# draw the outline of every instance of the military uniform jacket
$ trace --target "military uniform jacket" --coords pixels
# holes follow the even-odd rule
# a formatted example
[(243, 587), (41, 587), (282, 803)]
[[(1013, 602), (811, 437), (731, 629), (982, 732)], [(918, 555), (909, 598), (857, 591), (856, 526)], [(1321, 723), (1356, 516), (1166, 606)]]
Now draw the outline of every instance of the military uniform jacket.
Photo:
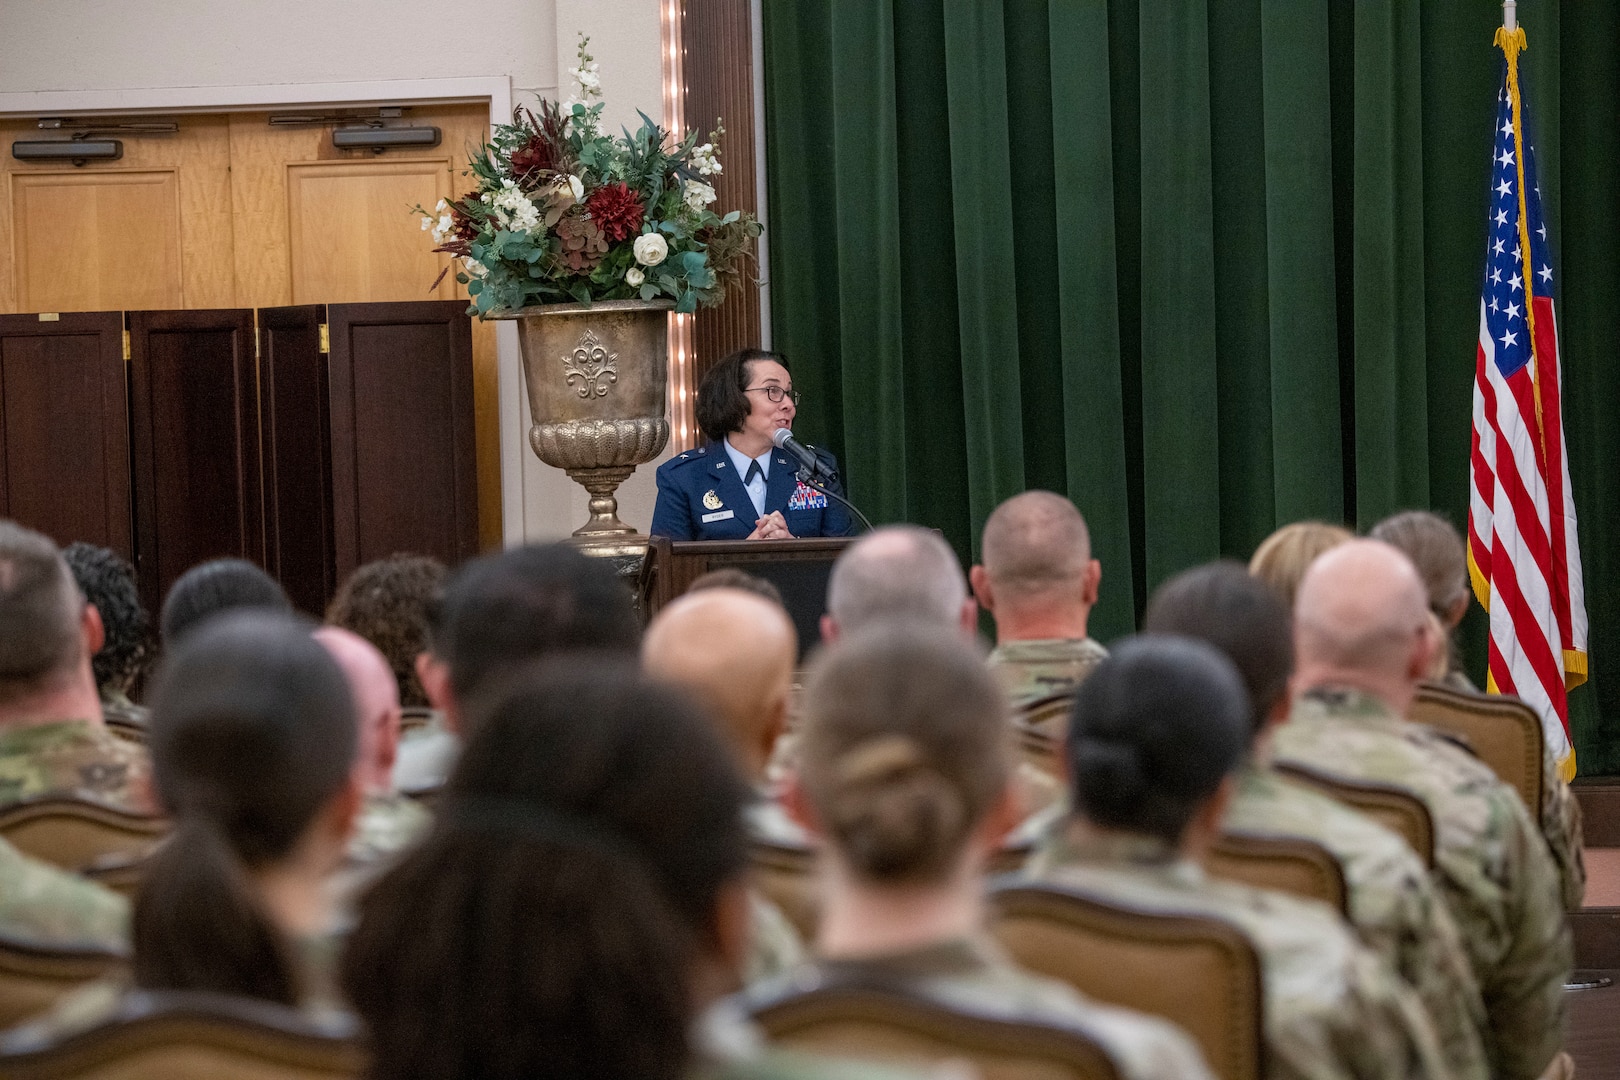
[(1459, 931), (1422, 862), (1399, 835), (1328, 796), (1293, 781), (1267, 767), (1247, 763), (1236, 775), (1236, 787), (1222, 827), (1254, 835), (1300, 838), (1315, 842), (1333, 854), (1344, 874), (1349, 921), (1360, 939), (1416, 991), (1435, 1025), (1443, 1052), (1457, 1077), (1484, 1080), (1490, 1076), (1482, 1039), (1486, 1019), (1482, 998)]
[(95, 883), (24, 854), (0, 838), (0, 933), (15, 941), (47, 948), (75, 948), (90, 947), (112, 952), (125, 952), (128, 948), (129, 905), (125, 898)]
[(1485, 1044), (1493, 1075), (1510, 1080), (1537, 1078), (1562, 1045), (1565, 1019), (1563, 985), (1572, 967), (1572, 949), (1558, 873), (1542, 835), (1517, 793), (1452, 737), (1398, 717), (1382, 701), (1354, 690), (1322, 688), (1304, 694), (1274, 735), (1273, 752), (1277, 763), (1295, 762), (1328, 774), (1383, 783), (1409, 791), (1428, 807), (1436, 829), (1434, 880), (1460, 931), (1482, 993), (1487, 1016)]
[(1043, 697), (1075, 689), (1108, 654), (1107, 648), (1088, 637), (1083, 639), (1048, 639), (1015, 641), (999, 644), (989, 656), (988, 663), (1009, 694), (1015, 706), (1023, 706)]
[[(657, 496), (651, 533), (677, 540), (745, 540), (753, 531), (760, 515), (722, 445), (711, 443), (676, 456), (659, 467), (656, 474)], [(763, 512), (781, 512), (790, 533), (795, 537), (845, 536), (851, 532), (850, 517), (840, 505), (796, 479), (796, 462), (785, 452), (772, 450)], [(824, 450), (817, 453), (836, 478), (837, 460)], [(841, 482), (823, 485), (843, 495)]]
[(1218, 918), (1240, 929), (1254, 946), (1261, 965), (1267, 1080), (1441, 1080), (1455, 1075), (1440, 1048), (1431, 1021), (1412, 990), (1379, 958), (1360, 944), (1334, 910), (1312, 901), (1207, 877), (1200, 867), (1157, 839), (1132, 835), (1076, 836), (1071, 822), (1060, 823), (1045, 838), (1026, 872), (1031, 876), (1136, 908)]
[(63, 796), (95, 801), (132, 813), (151, 814), (150, 758), (145, 747), (113, 735), (103, 724), (86, 720), (66, 720), (43, 723), (12, 725), (0, 729), (0, 806), (42, 796)]

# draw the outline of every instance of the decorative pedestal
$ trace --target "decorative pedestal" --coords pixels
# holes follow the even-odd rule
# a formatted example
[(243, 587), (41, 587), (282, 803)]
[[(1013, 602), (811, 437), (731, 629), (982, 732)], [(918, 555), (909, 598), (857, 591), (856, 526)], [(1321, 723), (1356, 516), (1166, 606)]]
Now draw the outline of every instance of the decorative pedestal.
[(654, 459), (668, 442), (667, 391), (667, 314), (673, 307), (672, 301), (600, 301), (588, 307), (577, 304), (541, 305), (489, 316), (517, 322), (531, 416), (530, 445), (543, 463), (562, 469), (590, 493), (590, 517), (570, 538), (588, 554), (639, 564), (648, 538), (618, 517), (615, 490), (638, 466)]

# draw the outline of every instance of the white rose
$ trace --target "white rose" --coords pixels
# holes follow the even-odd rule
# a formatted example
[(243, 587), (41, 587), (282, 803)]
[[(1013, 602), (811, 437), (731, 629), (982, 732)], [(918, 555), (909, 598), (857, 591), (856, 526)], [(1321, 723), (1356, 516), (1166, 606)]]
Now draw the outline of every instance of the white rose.
[(634, 242), (633, 249), (636, 262), (649, 267), (659, 265), (668, 255), (668, 246), (663, 236), (657, 232), (640, 235)]
[(683, 198), (687, 206), (695, 211), (701, 210), (707, 205), (715, 201), (717, 196), (713, 187), (700, 181), (688, 181), (685, 186)]
[(470, 257), (463, 257), (462, 260), (464, 267), (469, 276), (476, 278), (480, 278), (486, 275), (487, 271), (486, 267), (480, 262)]
[(582, 182), (579, 177), (571, 174), (568, 177), (568, 184), (575, 201), (578, 202), (584, 200), (584, 187)]
[(636, 267), (630, 267), (625, 274), (625, 280), (627, 284), (633, 288), (638, 288), (643, 284), (645, 277), (643, 271)]

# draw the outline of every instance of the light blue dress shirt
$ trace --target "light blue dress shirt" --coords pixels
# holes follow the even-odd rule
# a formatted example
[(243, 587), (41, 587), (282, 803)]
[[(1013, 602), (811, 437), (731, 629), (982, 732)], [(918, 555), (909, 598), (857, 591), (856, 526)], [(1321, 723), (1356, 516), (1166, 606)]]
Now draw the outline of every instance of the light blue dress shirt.
[[(756, 511), (756, 517), (763, 517), (767, 484), (771, 463), (772, 450), (767, 450), (757, 458), (753, 459), (748, 458), (735, 448), (727, 438), (723, 443), (725, 451), (733, 465), (738, 471), (737, 475), (746, 480), (744, 485)], [(751, 481), (747, 480), (750, 464), (758, 463), (759, 471)]]

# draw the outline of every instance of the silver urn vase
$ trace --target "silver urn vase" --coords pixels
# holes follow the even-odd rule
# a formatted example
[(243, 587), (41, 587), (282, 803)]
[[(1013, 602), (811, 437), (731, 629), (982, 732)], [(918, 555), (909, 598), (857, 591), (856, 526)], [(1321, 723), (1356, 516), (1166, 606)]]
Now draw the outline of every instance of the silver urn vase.
[(509, 319), (517, 323), (532, 421), (528, 439), (542, 463), (561, 469), (590, 493), (590, 518), (572, 534), (572, 540), (589, 554), (613, 557), (637, 554), (646, 547), (646, 537), (618, 517), (615, 490), (638, 466), (654, 459), (668, 443), (667, 315), (674, 302), (629, 300), (535, 306), (491, 314), (490, 318)]

